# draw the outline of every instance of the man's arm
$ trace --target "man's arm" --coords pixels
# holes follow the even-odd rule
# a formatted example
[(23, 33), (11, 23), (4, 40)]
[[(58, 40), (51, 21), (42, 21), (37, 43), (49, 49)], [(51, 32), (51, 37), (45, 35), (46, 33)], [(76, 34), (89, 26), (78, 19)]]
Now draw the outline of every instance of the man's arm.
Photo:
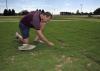
[(41, 30), (36, 30), (36, 32), (40, 39), (47, 43), (48, 45), (53, 46), (54, 44), (52, 42), (48, 41), (48, 40), (43, 34)]
[[(40, 23), (41, 26), (40, 29), (43, 33), (46, 23)], [(35, 41), (41, 40), (37, 34), (36, 33)]]
[(41, 28), (40, 28), (43, 33), (46, 23), (41, 23)]

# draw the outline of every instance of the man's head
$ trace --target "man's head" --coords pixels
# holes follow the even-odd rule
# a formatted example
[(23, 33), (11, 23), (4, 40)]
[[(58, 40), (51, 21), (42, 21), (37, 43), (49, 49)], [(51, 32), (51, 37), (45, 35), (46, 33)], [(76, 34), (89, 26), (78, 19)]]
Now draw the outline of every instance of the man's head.
[(43, 22), (48, 22), (51, 18), (52, 20), (52, 14), (49, 12), (43, 12), (43, 14), (42, 12), (40, 16), (41, 18), (42, 23)]

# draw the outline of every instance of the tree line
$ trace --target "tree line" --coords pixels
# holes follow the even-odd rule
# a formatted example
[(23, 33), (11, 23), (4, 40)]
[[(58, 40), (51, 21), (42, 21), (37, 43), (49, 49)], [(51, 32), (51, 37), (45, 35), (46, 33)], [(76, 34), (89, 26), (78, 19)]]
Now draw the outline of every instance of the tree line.
[(76, 13), (68, 12), (60, 12), (60, 15), (100, 15), (100, 8), (96, 8), (98, 9), (94, 10), (94, 12), (86, 13), (88, 12), (81, 12), (78, 10), (77, 9)]
[[(17, 13), (16, 12), (14, 9), (4, 9), (3, 13), (1, 14), (0, 15), (5, 16), (12, 16), (21, 15), (25, 15), (29, 13), (29, 11), (27, 10), (22, 10), (21, 12)], [(44, 12), (44, 9), (36, 9), (36, 11), (39, 11)]]
[[(12, 16), (21, 15), (25, 15), (29, 13), (29, 11), (27, 10), (22, 10), (21, 12), (17, 13), (16, 12), (14, 9), (4, 9), (3, 13), (1, 14), (0, 15), (7, 16)], [(83, 13), (85, 12), (81, 12), (78, 10), (75, 12), (77, 13), (67, 12), (60, 12), (60, 15), (100, 15), (100, 8), (97, 8), (94, 12), (86, 13), (88, 12)], [(38, 9), (35, 11), (39, 11), (44, 12), (44, 10), (42, 9)]]
[(4, 9), (3, 15), (6, 16), (14, 16), (16, 14), (14, 9)]

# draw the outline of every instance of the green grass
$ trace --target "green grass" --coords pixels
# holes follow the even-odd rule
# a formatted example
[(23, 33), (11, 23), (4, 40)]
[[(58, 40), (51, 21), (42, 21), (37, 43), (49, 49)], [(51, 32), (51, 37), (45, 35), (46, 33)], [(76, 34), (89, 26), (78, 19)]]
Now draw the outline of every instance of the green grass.
[[(29, 51), (21, 51), (17, 50), (17, 48), (19, 45), (15, 40), (15, 32), (18, 31), (19, 31), (18, 26), (18, 21), (19, 21), (21, 17), (0, 17), (0, 56), (0, 71), (100, 71), (100, 32), (100, 24), (99, 19), (76, 17), (69, 17), (63, 16), (59, 17), (55, 16), (54, 19), (59, 20), (59, 19), (63, 19), (67, 20), (70, 19), (70, 21), (52, 21), (48, 23), (45, 29), (45, 36), (50, 40), (55, 43), (55, 46), (53, 47), (49, 47), (45, 44), (36, 44), (37, 46), (38, 47), (33, 50)], [(33, 44), (33, 39), (35, 36), (34, 30), (31, 29), (30, 34), (30, 43)], [(10, 19), (12, 21), (8, 22), (6, 22)], [(13, 22), (13, 20), (15, 21), (17, 22)]]

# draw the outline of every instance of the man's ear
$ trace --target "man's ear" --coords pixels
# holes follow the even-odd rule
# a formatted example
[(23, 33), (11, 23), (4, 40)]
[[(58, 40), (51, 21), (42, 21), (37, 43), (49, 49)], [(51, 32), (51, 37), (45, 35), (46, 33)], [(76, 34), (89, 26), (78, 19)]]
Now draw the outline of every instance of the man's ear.
[(43, 14), (40, 14), (40, 17), (43, 17)]

